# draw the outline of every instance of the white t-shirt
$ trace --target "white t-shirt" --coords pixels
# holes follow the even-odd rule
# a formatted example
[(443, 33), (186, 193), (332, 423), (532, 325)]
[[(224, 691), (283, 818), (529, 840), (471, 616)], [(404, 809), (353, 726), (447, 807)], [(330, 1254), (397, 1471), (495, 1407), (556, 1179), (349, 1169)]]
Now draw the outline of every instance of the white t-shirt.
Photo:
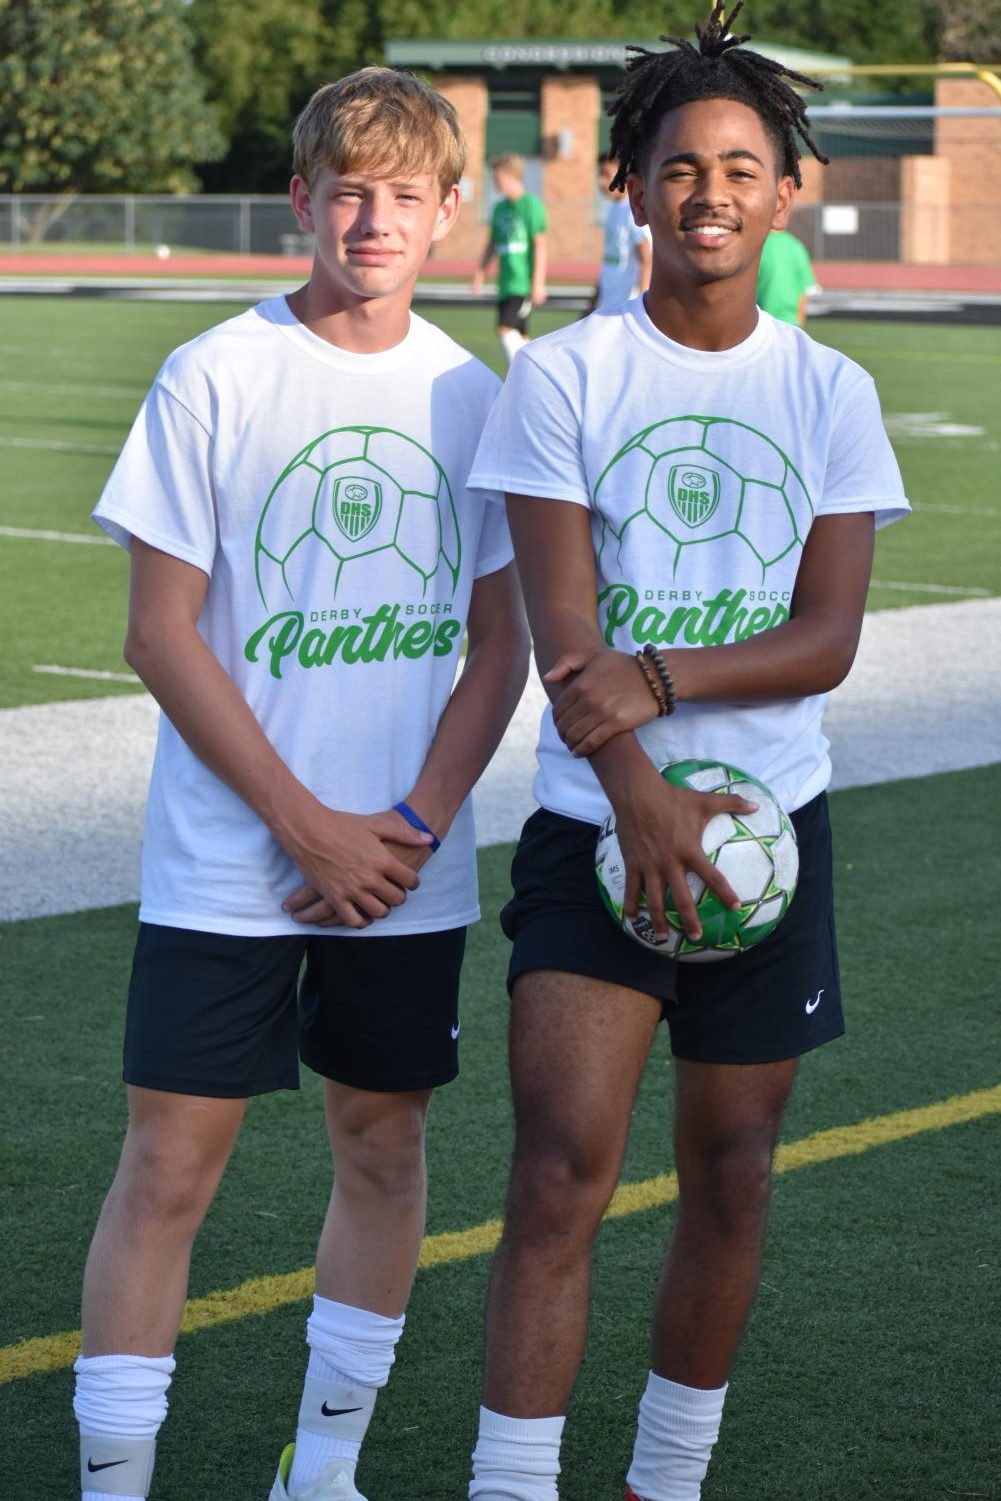
[[(600, 311), (519, 351), (486, 427), (469, 484), (589, 507), (597, 571), (599, 625), (608, 646), (634, 654), (646, 641), (669, 648), (730, 643), (787, 620), (804, 542), (814, 516), (871, 510), (879, 527), (909, 511), (870, 376), (850, 360), (763, 312), (750, 338), (726, 352), (699, 352), (669, 340), (653, 326), (639, 297), (612, 315)], [(790, 700), (733, 704), (687, 702), (637, 731), (640, 742), (656, 764), (689, 757), (723, 759), (761, 778), (789, 811), (801, 806), (828, 785), (831, 763), (821, 725), (825, 694)], [(535, 796), (549, 810), (598, 824), (608, 812), (608, 801), (588, 761), (572, 758), (559, 739), (548, 707), (542, 722)]]
[(606, 307), (623, 303), (635, 296), (639, 289), (640, 267), (638, 256), (638, 245), (651, 242), (650, 228), (635, 224), (628, 199), (624, 196), (607, 199), (604, 224), (602, 265), (599, 273), (597, 307)]
[[(407, 796), (421, 769), (456, 675), (473, 581), (506, 565), (513, 556), (499, 495), (470, 494), (466, 478), (498, 383), (495, 375), (440, 331), (414, 315), (405, 341), (385, 352), (363, 355), (338, 349), (305, 329), (279, 296), (207, 332), (169, 356), (142, 408), (93, 516), (125, 548), (134, 536), (203, 570), (211, 579), (197, 628), (236, 684), (284, 762), (317, 797), (335, 810), (382, 811)], [(310, 932), (281, 912), (281, 901), (302, 882), (290, 858), (254, 812), (195, 756), (165, 715), (161, 715), (143, 847), (141, 919), (151, 923), (244, 936)], [(420, 888), (363, 936), (431, 931), (465, 924), (478, 916), (472, 808), (467, 799), (439, 851), (422, 868)]]

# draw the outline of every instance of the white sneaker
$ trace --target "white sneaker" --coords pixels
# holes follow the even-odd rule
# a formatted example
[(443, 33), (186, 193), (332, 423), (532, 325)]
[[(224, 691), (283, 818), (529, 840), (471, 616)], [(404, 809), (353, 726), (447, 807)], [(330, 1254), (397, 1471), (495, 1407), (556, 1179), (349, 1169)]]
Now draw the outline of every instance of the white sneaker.
[[(309, 1490), (299, 1494), (294, 1501), (366, 1501), (354, 1484), (354, 1464), (349, 1461), (335, 1460), (323, 1472), (315, 1484)], [(295, 1448), (294, 1443), (288, 1445), (282, 1453), (275, 1481), (268, 1501), (291, 1501), (287, 1489), (287, 1483), (291, 1471)]]

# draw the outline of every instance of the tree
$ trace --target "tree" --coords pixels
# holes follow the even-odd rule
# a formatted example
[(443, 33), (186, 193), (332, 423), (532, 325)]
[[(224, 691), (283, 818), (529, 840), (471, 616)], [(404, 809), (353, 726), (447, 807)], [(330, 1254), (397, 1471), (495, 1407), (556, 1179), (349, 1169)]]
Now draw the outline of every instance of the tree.
[(186, 191), (198, 186), (193, 164), (213, 159), (225, 150), (225, 142), (194, 65), (182, 0), (37, 0), (0, 0), (0, 184), (6, 191), (71, 194), (79, 192)]
[(997, 62), (1001, 56), (1001, 0), (937, 0), (941, 19), (941, 55), (943, 59), (974, 62)]

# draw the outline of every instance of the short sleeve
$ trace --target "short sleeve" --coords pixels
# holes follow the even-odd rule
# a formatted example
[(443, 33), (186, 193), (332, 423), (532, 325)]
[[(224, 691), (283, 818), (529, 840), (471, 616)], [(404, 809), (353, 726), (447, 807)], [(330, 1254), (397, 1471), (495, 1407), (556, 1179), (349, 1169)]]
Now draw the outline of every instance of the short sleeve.
[(158, 380), (146, 398), (92, 516), (95, 521), (115, 542), (128, 549), (134, 537), (211, 575), (217, 543), (217, 523), (211, 479), (211, 437), (201, 423)]
[(579, 415), (568, 395), (550, 375), (541, 371), (527, 349), (516, 354), (506, 381), (488, 417), (468, 483), (470, 488), (570, 501), (589, 507), (591, 499), (582, 453)]
[(514, 552), (506, 517), (506, 513), (502, 497), (488, 499), (485, 504), (483, 522), (480, 534), (474, 571), (474, 578), (483, 577), (498, 571), (513, 560)]
[(857, 380), (837, 399), (823, 495), (818, 506), (818, 514), (833, 514), (863, 511), (874, 511), (877, 529), (909, 514), (910, 506), (905, 494), (899, 468), (883, 424), (877, 392), (871, 377), (859, 370)]
[(530, 231), (533, 236), (546, 231), (548, 227), (546, 210), (543, 202), (533, 195), (529, 201), (530, 215)]

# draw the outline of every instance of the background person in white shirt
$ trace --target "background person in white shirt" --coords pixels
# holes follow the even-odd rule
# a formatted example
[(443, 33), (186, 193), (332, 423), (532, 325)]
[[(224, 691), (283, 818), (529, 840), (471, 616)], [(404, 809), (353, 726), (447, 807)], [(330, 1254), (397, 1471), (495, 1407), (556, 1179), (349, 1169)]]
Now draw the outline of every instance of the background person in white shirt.
[(649, 227), (636, 224), (628, 198), (622, 188), (611, 189), (611, 184), (617, 173), (618, 163), (606, 156), (599, 162), (599, 184), (605, 199), (602, 247), (602, 261), (598, 280), (587, 311), (619, 304), (646, 291), (649, 284), (651, 267), (651, 239)]

